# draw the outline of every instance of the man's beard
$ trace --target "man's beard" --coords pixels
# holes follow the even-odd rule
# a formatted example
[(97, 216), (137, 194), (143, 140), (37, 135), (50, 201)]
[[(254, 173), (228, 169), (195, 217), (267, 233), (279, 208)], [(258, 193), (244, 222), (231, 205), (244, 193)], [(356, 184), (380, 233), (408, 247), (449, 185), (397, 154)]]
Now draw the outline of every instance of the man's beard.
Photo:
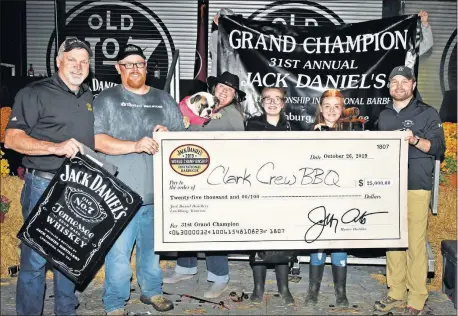
[(127, 84), (132, 88), (136, 89), (140, 88), (145, 85), (146, 80), (146, 76), (144, 76), (140, 73), (135, 73), (140, 76), (132, 79), (131, 73), (128, 77), (127, 80)]
[(79, 76), (75, 76), (68, 72), (65, 77), (66, 77), (69, 82), (73, 85), (77, 86), (81, 85), (83, 81), (84, 81), (86, 77), (82, 74)]

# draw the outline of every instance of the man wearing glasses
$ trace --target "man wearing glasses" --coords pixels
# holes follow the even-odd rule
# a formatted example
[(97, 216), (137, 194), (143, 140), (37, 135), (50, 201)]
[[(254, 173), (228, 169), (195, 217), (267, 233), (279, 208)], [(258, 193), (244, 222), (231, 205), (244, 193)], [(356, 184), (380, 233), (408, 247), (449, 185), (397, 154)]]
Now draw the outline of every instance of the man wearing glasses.
[(154, 132), (173, 131), (184, 131), (183, 119), (177, 103), (168, 93), (146, 85), (147, 62), (141, 48), (134, 45), (126, 45), (120, 52), (117, 59), (116, 69), (121, 76), (121, 84), (103, 91), (94, 101), (95, 133), (95, 149), (104, 154), (106, 159), (118, 167), (118, 178), (143, 197), (143, 205), (115, 242), (105, 258), (105, 280), (103, 296), (104, 309), (108, 315), (125, 315), (124, 307), (130, 296), (130, 281), (132, 274), (130, 260), (134, 242), (136, 245), (136, 269), (137, 279), (141, 292), (141, 301), (152, 306), (158, 311), (163, 312), (173, 309), (173, 303), (162, 295), (162, 275), (159, 263), (159, 255), (154, 254), (153, 215), (153, 155), (158, 152), (158, 145), (152, 137)]

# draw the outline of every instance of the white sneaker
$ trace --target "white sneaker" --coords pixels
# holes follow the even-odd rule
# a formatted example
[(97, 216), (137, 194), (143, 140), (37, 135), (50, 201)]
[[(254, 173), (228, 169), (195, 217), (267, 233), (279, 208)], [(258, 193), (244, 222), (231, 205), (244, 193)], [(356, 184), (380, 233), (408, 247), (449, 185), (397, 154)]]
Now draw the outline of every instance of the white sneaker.
[(180, 281), (191, 279), (192, 279), (194, 275), (190, 274), (181, 274), (175, 272), (175, 270), (172, 274), (167, 277), (163, 278), (163, 283), (166, 284), (174, 284)]
[(227, 288), (228, 287), (228, 283), (212, 283), (209, 287), (204, 293), (204, 297), (207, 298), (216, 298), (220, 296)]

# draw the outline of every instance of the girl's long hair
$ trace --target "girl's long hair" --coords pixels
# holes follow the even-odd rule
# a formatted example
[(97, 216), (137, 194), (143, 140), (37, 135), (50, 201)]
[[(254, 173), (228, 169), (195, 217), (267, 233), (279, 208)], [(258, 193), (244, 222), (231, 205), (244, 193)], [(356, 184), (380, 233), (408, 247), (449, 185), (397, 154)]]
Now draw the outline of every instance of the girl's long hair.
[(328, 97), (335, 97), (340, 99), (342, 103), (342, 112), (341, 116), (336, 122), (332, 128), (336, 130), (342, 130), (343, 127), (341, 122), (342, 116), (344, 112), (343, 110), (345, 109), (344, 98), (339, 89), (328, 89), (321, 95), (319, 104), (317, 105), (315, 123), (313, 124), (326, 124), (321, 109), (322, 104), (324, 99)]

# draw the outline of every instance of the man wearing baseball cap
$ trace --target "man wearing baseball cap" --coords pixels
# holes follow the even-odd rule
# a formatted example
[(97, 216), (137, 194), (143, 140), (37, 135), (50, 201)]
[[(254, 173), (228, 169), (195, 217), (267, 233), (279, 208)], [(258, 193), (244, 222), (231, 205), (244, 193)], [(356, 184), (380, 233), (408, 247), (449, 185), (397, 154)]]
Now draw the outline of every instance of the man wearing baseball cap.
[(396, 66), (389, 75), (389, 89), (392, 100), (380, 114), (379, 118), (378, 129), (382, 131), (389, 131), (405, 129), (410, 133), (404, 140), (409, 142), (408, 165), (408, 249), (394, 249), (387, 252), (387, 282), (390, 289), (386, 297), (379, 301), (375, 301), (375, 309), (386, 313), (395, 308), (405, 307), (403, 315), (421, 315), (428, 295), (426, 284), (427, 280), (427, 253), (426, 249), (427, 221), (432, 185), (432, 173), (435, 160), (443, 155), (445, 150), (444, 134), (440, 117), (434, 108), (416, 99), (413, 95), (416, 84), (416, 80), (413, 70), (405, 66)]
[(86, 43), (82, 41), (77, 38), (69, 38), (64, 41), (61, 45), (61, 47), (59, 51), (68, 52), (74, 49), (85, 49), (89, 55), (89, 58), (93, 56), (92, 50), (90, 48)]
[(167, 92), (146, 85), (147, 61), (142, 49), (138, 46), (128, 44), (119, 53), (115, 67), (121, 77), (122, 84), (112, 87), (101, 92), (94, 102), (95, 130), (95, 148), (109, 161), (118, 167), (117, 177), (143, 198), (143, 204), (115, 242), (105, 258), (105, 279), (103, 297), (104, 308), (108, 315), (124, 315), (126, 312), (124, 307), (130, 296), (130, 282), (132, 275), (130, 260), (134, 244), (136, 244), (136, 267), (137, 279), (141, 292), (140, 302), (151, 305), (158, 311), (163, 312), (173, 309), (173, 303), (162, 295), (162, 274), (159, 262), (159, 256), (154, 253), (153, 212), (153, 155), (158, 152), (158, 145), (153, 138), (154, 133), (164, 131), (184, 131), (183, 118), (176, 102)]
[[(73, 157), (82, 150), (82, 143), (94, 150), (94, 118), (92, 110), (92, 92), (83, 82), (89, 74), (90, 59), (92, 52), (87, 44), (76, 38), (70, 38), (61, 43), (56, 60), (58, 71), (50, 77), (31, 83), (17, 93), (5, 134), (5, 146), (25, 155), (22, 164), (26, 167), (25, 180), (21, 195), (21, 203), (24, 220), (28, 217), (66, 157)], [(24, 244), (21, 245), (20, 271), (18, 277), (16, 295), (16, 311), (18, 315), (41, 315), (43, 311), (45, 288), (46, 260), (36, 252)], [(75, 292), (75, 284), (58, 271), (54, 269), (55, 301), (54, 310), (56, 315), (74, 315), (78, 302)]]

